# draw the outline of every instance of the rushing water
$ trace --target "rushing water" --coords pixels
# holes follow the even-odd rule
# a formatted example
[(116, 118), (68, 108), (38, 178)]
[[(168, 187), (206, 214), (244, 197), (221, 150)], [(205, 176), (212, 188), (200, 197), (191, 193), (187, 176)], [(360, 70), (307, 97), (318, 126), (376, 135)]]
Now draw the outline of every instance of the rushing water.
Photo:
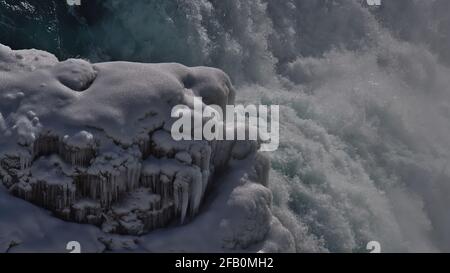
[(295, 236), (297, 251), (364, 251), (368, 241), (379, 241), (384, 251), (450, 251), (450, 214), (447, 209), (450, 202), (450, 47), (450, 0), (384, 0), (379, 8), (368, 8), (363, 0), (114, 0), (83, 1), (80, 7), (69, 7), (62, 1), (36, 1), (0, 0), (0, 42), (16, 48), (34, 47), (50, 51), (62, 58), (80, 56), (94, 61), (125, 60), (148, 62), (180, 62), (187, 65), (206, 65), (222, 68), (232, 77), (238, 90), (238, 101), (246, 103), (281, 104), (281, 145), (277, 152), (268, 155), (272, 157), (271, 187), (274, 193), (274, 212)]

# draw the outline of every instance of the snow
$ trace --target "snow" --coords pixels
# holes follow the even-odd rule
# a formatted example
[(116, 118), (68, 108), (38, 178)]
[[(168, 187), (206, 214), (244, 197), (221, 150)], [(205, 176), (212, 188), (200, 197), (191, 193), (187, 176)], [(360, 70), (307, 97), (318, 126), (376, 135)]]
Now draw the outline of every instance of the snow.
[(175, 155), (175, 158), (181, 162), (188, 164), (191, 164), (192, 162), (192, 157), (188, 154), (190, 153), (184, 152), (180, 152)]
[(175, 252), (179, 251), (194, 252), (230, 252), (234, 251), (265, 252), (280, 252), (294, 251), (293, 236), (287, 231), (271, 213), (271, 191), (256, 181), (262, 178), (250, 175), (254, 171), (255, 161), (260, 160), (256, 157), (250, 157), (245, 160), (233, 162), (235, 167), (218, 179), (210, 194), (216, 197), (208, 199), (200, 214), (187, 225), (165, 229), (157, 230), (140, 238), (139, 243), (146, 250), (152, 252)]
[(96, 227), (88, 225), (83, 225), (72, 223), (68, 223), (51, 216), (48, 212), (20, 199), (11, 196), (1, 184), (0, 187), (0, 252), (67, 252), (65, 249), (67, 242), (75, 240), (81, 242), (83, 252), (100, 252), (104, 251), (105, 246), (96, 240), (102, 234)]
[(90, 133), (85, 131), (81, 131), (73, 136), (74, 137), (67, 136), (69, 135), (64, 136), (64, 142), (68, 145), (73, 147), (86, 148), (92, 147), (94, 143), (94, 136)]
[[(175, 141), (170, 134), (172, 107), (179, 104), (191, 105), (196, 96), (202, 96), (205, 102), (223, 107), (234, 102), (234, 91), (228, 76), (220, 70), (203, 67), (190, 68), (177, 64), (150, 64), (118, 62), (92, 64), (84, 60), (71, 59), (61, 62), (49, 53), (36, 50), (15, 51), (0, 45), (0, 181), (2, 185), (0, 193), (0, 251), (64, 251), (65, 243), (79, 239), (85, 251), (94, 252), (106, 250), (119, 251), (131, 248), (156, 252), (180, 248), (187, 251), (212, 251), (249, 249), (253, 246), (252, 251), (264, 250), (266, 235), (277, 234), (272, 238), (286, 239), (290, 235), (271, 214), (271, 193), (267, 188), (269, 164), (267, 160), (257, 155), (257, 143), (253, 141)], [(279, 245), (274, 239), (270, 247), (279, 251), (293, 250), (291, 245)], [(26, 199), (29, 203), (11, 196)], [(201, 237), (209, 237), (205, 243)], [(226, 175), (235, 173), (243, 176)]]

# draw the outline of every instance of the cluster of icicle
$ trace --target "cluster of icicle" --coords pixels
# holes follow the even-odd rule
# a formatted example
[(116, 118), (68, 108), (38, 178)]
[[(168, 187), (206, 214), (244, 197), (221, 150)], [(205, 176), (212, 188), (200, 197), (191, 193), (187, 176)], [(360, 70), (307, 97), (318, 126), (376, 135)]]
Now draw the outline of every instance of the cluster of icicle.
[(40, 135), (29, 147), (22, 147), (14, 157), (10, 155), (0, 159), (0, 178), (13, 194), (50, 210), (64, 220), (93, 224), (100, 226), (107, 232), (138, 235), (168, 225), (172, 222), (183, 223), (197, 214), (215, 172), (219, 169), (224, 168), (232, 157), (232, 150), (236, 143), (229, 141), (195, 141), (177, 142), (171, 139), (169, 132), (162, 128), (150, 133), (143, 139), (136, 140), (134, 144), (128, 147), (122, 146), (99, 133), (95, 136), (84, 131), (71, 138), (59, 136), (55, 134)]

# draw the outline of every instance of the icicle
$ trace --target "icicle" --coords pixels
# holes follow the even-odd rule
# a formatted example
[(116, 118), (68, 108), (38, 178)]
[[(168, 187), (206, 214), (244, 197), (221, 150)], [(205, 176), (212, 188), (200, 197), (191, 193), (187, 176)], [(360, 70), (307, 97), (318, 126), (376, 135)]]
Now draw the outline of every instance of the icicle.
[(182, 180), (176, 180), (174, 183), (174, 197), (175, 207), (177, 211), (180, 216), (180, 223), (184, 223), (186, 216), (189, 203), (189, 184)]
[(205, 170), (201, 172), (202, 190), (202, 194), (201, 192), (202, 197), (202, 199), (205, 194), (209, 183), (209, 181), (211, 177), (210, 172), (209, 170)]
[[(80, 133), (80, 140), (73, 137), (40, 136), (33, 144), (31, 155), (24, 152), (1, 163), (17, 171), (21, 170), (25, 172), (35, 162), (48, 155), (58, 155), (68, 166), (64, 166), (64, 170), (74, 172), (67, 177), (73, 177), (73, 184), (55, 184), (34, 180), (30, 177), (19, 179), (19, 183), (15, 182), (17, 176), (0, 173), (0, 178), (5, 184), (16, 183), (13, 190), (17, 195), (48, 208), (64, 219), (78, 222), (110, 225), (109, 231), (128, 233), (140, 233), (165, 226), (176, 217), (183, 223), (190, 217), (195, 216), (198, 212), (212, 175), (217, 168), (221, 168), (228, 162), (231, 145), (220, 142), (173, 143), (165, 140), (168, 132), (155, 132), (152, 136), (153, 142), (148, 139), (142, 139), (134, 145), (124, 148), (112, 142), (107, 144), (101, 139), (95, 144), (89, 134)], [(140, 197), (134, 193), (139, 192), (141, 187), (156, 197), (144, 200), (147, 207), (120, 214), (113, 213), (113, 207), (127, 198), (138, 203)], [(98, 207), (80, 206), (80, 200), (91, 200), (99, 205)]]
[(202, 173), (198, 170), (194, 170), (192, 177), (191, 186), (192, 190), (191, 195), (191, 216), (192, 216), (196, 215), (199, 209), (203, 196), (204, 191), (203, 190), (203, 180)]

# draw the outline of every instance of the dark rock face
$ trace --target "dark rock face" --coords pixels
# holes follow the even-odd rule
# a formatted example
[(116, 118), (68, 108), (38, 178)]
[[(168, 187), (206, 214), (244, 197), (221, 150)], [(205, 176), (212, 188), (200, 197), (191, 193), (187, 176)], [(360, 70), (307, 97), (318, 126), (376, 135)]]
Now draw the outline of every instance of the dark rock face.
[(91, 36), (88, 27), (102, 18), (104, 11), (101, 7), (101, 1), (95, 0), (91, 1), (82, 1), (82, 6), (69, 6), (65, 0), (26, 0), (22, 1), (12, 0), (4, 0), (0, 2), (0, 29), (2, 37), (0, 42), (17, 49), (24, 48), (36, 48), (48, 51), (55, 54), (60, 58), (67, 58), (73, 56), (79, 56), (81, 52), (87, 53), (95, 51), (94, 40)]

